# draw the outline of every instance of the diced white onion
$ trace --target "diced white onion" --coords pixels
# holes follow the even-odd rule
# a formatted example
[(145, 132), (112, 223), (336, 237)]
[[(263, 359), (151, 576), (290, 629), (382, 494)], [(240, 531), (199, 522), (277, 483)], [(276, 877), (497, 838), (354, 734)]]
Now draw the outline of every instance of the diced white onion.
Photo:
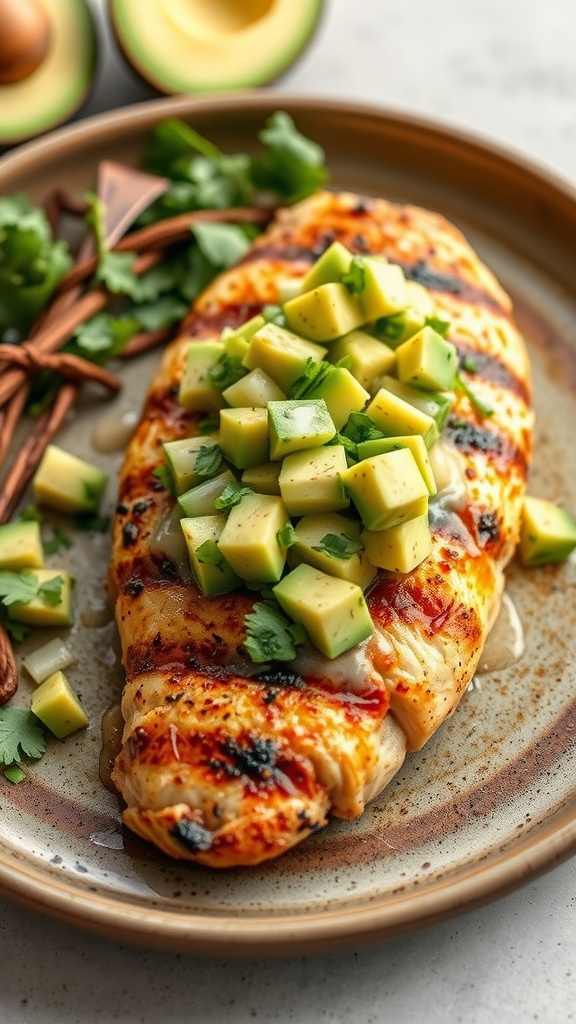
[(26, 656), (23, 660), (23, 665), (38, 686), (53, 673), (65, 669), (75, 662), (75, 658), (71, 651), (60, 638), (54, 638)]

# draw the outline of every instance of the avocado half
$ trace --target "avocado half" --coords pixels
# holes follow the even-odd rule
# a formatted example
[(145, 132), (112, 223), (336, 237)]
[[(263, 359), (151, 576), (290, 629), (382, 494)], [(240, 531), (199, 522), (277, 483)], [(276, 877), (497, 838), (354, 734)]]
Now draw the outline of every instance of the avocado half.
[(279, 76), (299, 55), (315, 31), (324, 5), (324, 0), (174, 0), (148, 0), (144, 6), (141, 0), (109, 0), (108, 7), (116, 38), (127, 59), (141, 76), (161, 91), (167, 93), (201, 92), (247, 88), (264, 84)]
[(67, 120), (81, 105), (86, 97), (95, 74), (97, 54), (97, 42), (95, 28), (86, 0), (38, 0), (48, 19), (49, 35), (47, 50), (38, 67), (19, 81), (0, 85), (0, 144), (16, 143), (39, 134)]

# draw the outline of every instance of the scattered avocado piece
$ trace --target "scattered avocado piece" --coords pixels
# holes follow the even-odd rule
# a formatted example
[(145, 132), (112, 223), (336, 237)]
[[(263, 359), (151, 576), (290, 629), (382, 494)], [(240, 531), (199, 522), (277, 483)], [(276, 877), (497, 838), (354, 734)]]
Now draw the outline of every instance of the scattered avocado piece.
[(305, 293), (327, 283), (340, 282), (342, 277), (349, 271), (353, 256), (342, 243), (336, 241), (331, 244), (317, 260), (302, 280), (300, 292)]
[(231, 470), (228, 469), (218, 475), (192, 487), (178, 497), (177, 503), (182, 515), (188, 517), (213, 515), (216, 511), (214, 503), (221, 495), (228, 484), (236, 483), (236, 479)]
[(163, 93), (174, 94), (241, 89), (263, 85), (277, 77), (295, 61), (315, 31), (324, 5), (323, 0), (253, 0), (249, 3), (191, 3), (187, 0), (146, 0), (146, 16), (142, 17), (142, 0), (108, 0), (113, 30), (121, 50), (138, 73)]
[(279, 580), (283, 571), (287, 552), (278, 541), (278, 533), (290, 520), (281, 498), (275, 496), (262, 494), (248, 494), (236, 505), (231, 509), (219, 541), (219, 548), (233, 569), (242, 579), (256, 583), (270, 583)]
[(0, 570), (14, 570), (24, 568), (40, 568), (44, 563), (44, 557), (39, 523), (35, 521), (17, 521), (0, 526)]
[(341, 480), (341, 475), (347, 468), (345, 449), (340, 445), (319, 447), (293, 453), (284, 458), (279, 478), (279, 483), (281, 495), (288, 512), (292, 516), (300, 516), (312, 513), (335, 511), (347, 507), (349, 503), (349, 498)]
[(576, 521), (564, 508), (544, 499), (525, 496), (523, 502), (521, 528), (519, 544), (519, 552), (522, 563), (527, 566), (536, 566), (565, 561), (576, 547)]
[(357, 297), (350, 294), (345, 285), (339, 282), (328, 282), (285, 303), (283, 308), (289, 328), (303, 337), (315, 342), (329, 342), (360, 327), (366, 320)]
[(408, 296), (405, 276), (402, 268), (395, 264), (389, 263), (378, 257), (368, 256), (364, 257), (356, 257), (362, 280), (362, 285), (357, 292), (363, 316), (359, 323), (363, 324), (375, 321), (382, 317), (398, 313), (408, 305)]
[(280, 495), (279, 477), (282, 467), (282, 462), (277, 461), (275, 462), (266, 462), (256, 466), (245, 469), (242, 475), (241, 480), (243, 485), (251, 487), (255, 492), (274, 495)]
[(432, 552), (432, 540), (427, 513), (386, 529), (375, 531), (364, 530), (361, 537), (366, 549), (367, 556), (373, 565), (393, 572), (408, 573), (418, 565)]
[(411, 451), (407, 449), (399, 449), (366, 459), (350, 467), (342, 474), (342, 478), (367, 530), (383, 530), (428, 512), (428, 490)]
[[(217, 438), (198, 436), (167, 442), (163, 445), (164, 452), (173, 482), (176, 495), (181, 494), (200, 483), (206, 478), (216, 474), (202, 471), (202, 467), (207, 461), (202, 457), (211, 451), (217, 470), (219, 466), (219, 448)], [(200, 472), (195, 468), (199, 461)]]
[(351, 413), (363, 410), (366, 404), (370, 399), (370, 395), (347, 368), (339, 366), (330, 367), (317, 386), (312, 386), (306, 393), (306, 397), (312, 399), (324, 399), (333, 422), (337, 430), (344, 426)]
[(73, 622), (72, 589), (72, 580), (68, 572), (60, 570), (48, 569), (29, 570), (39, 588), (60, 581), (59, 594), (55, 600), (51, 596), (50, 603), (43, 599), (41, 592), (30, 601), (11, 603), (9, 610), (10, 618), (18, 622), (33, 626), (70, 626)]
[(62, 739), (83, 728), (89, 724), (88, 718), (75, 695), (67, 678), (62, 671), (56, 671), (43, 682), (33, 693), (31, 701), (31, 710), (57, 738)]
[(396, 362), (398, 377), (400, 381), (434, 391), (446, 391), (454, 388), (458, 365), (458, 357), (456, 347), (440, 335), (431, 327), (425, 326), (396, 349)]
[(256, 368), (221, 392), (224, 399), (231, 407), (265, 407), (269, 401), (285, 400), (287, 396), (278, 386), (274, 380), (260, 368)]
[(214, 366), (225, 350), (221, 341), (195, 341), (189, 346), (183, 374), (181, 378), (179, 390), (179, 403), (186, 409), (194, 411), (211, 412), (217, 412), (223, 405), (222, 393), (211, 382), (205, 374)]
[(336, 429), (323, 399), (270, 402), (268, 406), (268, 418), (270, 445), (270, 460), (274, 461), (294, 452), (319, 446), (332, 439), (336, 433)]
[(288, 394), (296, 381), (304, 372), (308, 359), (312, 359), (316, 362), (322, 361), (327, 352), (327, 348), (306, 340), (276, 324), (269, 322), (250, 338), (249, 349), (242, 363), (248, 369), (259, 368), (274, 380), (284, 393)]
[(184, 518), (179, 522), (186, 542), (191, 570), (199, 588), (206, 597), (227, 593), (240, 586), (241, 580), (232, 569), (218, 547), (218, 542), (226, 522), (226, 514), (221, 514)]
[(109, 477), (100, 469), (54, 445), (48, 445), (46, 449), (33, 479), (33, 487), (35, 498), (38, 504), (43, 504), (69, 514), (93, 512), (97, 511)]
[(366, 415), (371, 418), (382, 433), (389, 437), (413, 434), (422, 436), (428, 449), (438, 440), (439, 432), (436, 422), (431, 416), (417, 408), (404, 399), (395, 394), (387, 388), (381, 388), (366, 409)]
[(268, 413), (265, 407), (241, 408), (222, 409), (220, 416), (220, 432), (219, 436), (220, 446), (227, 460), (239, 469), (243, 469), (260, 464), (268, 459)]
[(374, 381), (382, 375), (390, 373), (395, 363), (395, 355), (392, 349), (382, 341), (376, 339), (363, 330), (355, 330), (336, 341), (330, 346), (329, 357), (332, 362), (337, 362), (343, 359), (349, 360), (349, 369), (360, 385), (369, 390), (374, 387)]
[(428, 454), (428, 450), (421, 435), (404, 435), (406, 436), (390, 437), (359, 442), (357, 446), (357, 452), (360, 460), (376, 455), (403, 448), (409, 448), (412, 453), (428, 489), (430, 496), (436, 495), (437, 491), (436, 483)]
[(432, 391), (406, 383), (388, 375), (384, 375), (379, 382), (381, 386), (414, 407), (424, 413), (435, 421), (439, 433), (443, 430), (455, 400), (455, 394), (450, 391)]
[[(93, 80), (96, 69), (97, 41), (93, 20), (86, 0), (50, 0), (49, 4), (44, 1), (39, 7), (47, 13), (49, 21), (49, 33), (46, 50), (37, 67), (17, 81), (0, 85), (0, 145), (17, 143), (52, 128), (68, 119), (84, 102)], [(6, 33), (6, 26), (2, 26), (2, 32)]]
[(361, 587), (346, 580), (331, 576), (303, 562), (284, 577), (272, 588), (275, 596), (283, 610), (296, 622), (303, 626), (310, 640), (326, 657), (333, 659), (370, 636), (373, 631), (373, 624)]
[(305, 562), (332, 576), (336, 576), (356, 584), (365, 590), (376, 576), (376, 569), (369, 561), (360, 538), (361, 526), (356, 520), (350, 519), (336, 512), (304, 515), (296, 525), (296, 543), (289, 549), (288, 560), (292, 566)]

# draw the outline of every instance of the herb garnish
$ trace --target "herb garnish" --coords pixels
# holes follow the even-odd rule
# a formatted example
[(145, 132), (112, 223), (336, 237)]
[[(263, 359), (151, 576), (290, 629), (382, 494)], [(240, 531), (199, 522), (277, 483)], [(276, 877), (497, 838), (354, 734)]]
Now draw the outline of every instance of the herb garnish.
[(280, 610), (266, 603), (260, 602), (255, 604), (252, 612), (247, 614), (244, 620), (247, 632), (244, 646), (254, 662), (261, 663), (271, 660), (289, 661), (296, 657), (296, 644), (304, 642), (305, 638), (304, 630), (297, 624), (291, 623)]
[(0, 764), (4, 766), (4, 775), (11, 782), (17, 784), (25, 779), (25, 774), (19, 764), (20, 760), (24, 757), (36, 760), (42, 757), (46, 749), (46, 736), (40, 722), (32, 712), (13, 706), (0, 707)]
[(346, 560), (351, 558), (356, 554), (363, 550), (363, 544), (343, 532), (339, 534), (326, 534), (320, 541), (318, 545), (313, 546), (313, 550), (325, 553), (339, 559)]

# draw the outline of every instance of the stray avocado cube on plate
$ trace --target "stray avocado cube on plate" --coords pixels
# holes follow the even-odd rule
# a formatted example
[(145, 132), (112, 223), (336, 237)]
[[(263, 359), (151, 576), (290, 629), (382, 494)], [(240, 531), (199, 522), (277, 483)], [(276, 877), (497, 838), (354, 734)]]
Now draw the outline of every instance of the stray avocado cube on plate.
[(277, 402), (269, 402), (268, 407), (268, 423), (270, 450), (270, 460), (274, 461), (294, 452), (323, 445), (335, 436), (336, 428), (330, 415), (325, 401), (321, 399), (296, 399)]
[(287, 396), (279, 387), (273, 379), (260, 368), (256, 368), (227, 388), (221, 394), (230, 407), (265, 407), (270, 400), (285, 400)]
[(220, 427), (219, 440), (221, 449), (226, 459), (239, 469), (243, 469), (260, 464), (267, 461), (269, 445), (268, 436), (268, 413), (265, 407), (251, 408), (238, 408), (222, 409), (220, 415)]
[(70, 626), (73, 622), (72, 581), (69, 572), (52, 569), (35, 569), (33, 570), (24, 570), (36, 588), (36, 594), (28, 600), (13, 602), (9, 607), (9, 616), (15, 621), (33, 626)]
[(421, 435), (403, 435), (405, 436), (389, 437), (359, 442), (357, 446), (358, 459), (362, 460), (377, 455), (407, 447), (411, 451), (421, 473), (431, 497), (437, 493), (437, 486), (425, 443)]
[(289, 522), (287, 511), (280, 497), (254, 493), (245, 495), (230, 511), (219, 540), (219, 548), (234, 571), (244, 580), (255, 583), (266, 583), (275, 582), (281, 578), (286, 559), (286, 550), (278, 539), (278, 534)]
[(190, 411), (217, 412), (223, 405), (222, 393), (210, 380), (207, 374), (214, 367), (225, 350), (221, 341), (194, 341), (188, 348), (184, 369), (180, 382), (179, 393), (179, 402), (182, 407)]
[(536, 566), (565, 561), (576, 547), (576, 521), (567, 510), (547, 500), (525, 495), (523, 503), (519, 549), (521, 562), (527, 566)]
[(374, 566), (394, 572), (407, 573), (411, 571), (425, 559), (432, 552), (432, 540), (427, 513), (389, 528), (375, 531), (364, 530), (361, 535), (369, 560)]
[(343, 283), (337, 282), (330, 282), (308, 291), (285, 303), (283, 308), (289, 327), (303, 337), (316, 342), (329, 342), (361, 326), (366, 319), (357, 297), (351, 294)]
[(226, 521), (226, 514), (218, 514), (181, 519), (180, 524), (187, 548), (191, 571), (199, 588), (206, 597), (227, 593), (239, 586), (241, 581), (226, 560), (219, 548), (218, 542)]
[(456, 347), (440, 335), (431, 327), (425, 326), (396, 349), (396, 366), (399, 380), (426, 389), (444, 391), (453, 389), (458, 368), (458, 359)]
[(294, 621), (302, 625), (311, 643), (328, 658), (332, 659), (371, 636), (374, 628), (362, 589), (356, 584), (327, 574), (303, 562), (279, 581), (273, 588), (274, 595), (282, 608)]
[(336, 241), (330, 245), (318, 259), (302, 280), (300, 292), (304, 293), (325, 284), (333, 282), (339, 282), (344, 275), (349, 271), (353, 256), (342, 243)]
[(216, 438), (197, 436), (198, 437), (184, 438), (164, 443), (163, 447), (166, 460), (177, 495), (181, 494), (192, 487), (217, 474), (222, 465), (222, 455)]
[(407, 449), (399, 449), (363, 460), (350, 467), (341, 476), (367, 530), (382, 530), (427, 513), (428, 507), (428, 490), (411, 451)]
[(62, 739), (88, 725), (88, 718), (64, 673), (60, 671), (56, 671), (39, 685), (33, 694), (31, 701), (31, 710), (57, 738)]
[(395, 353), (388, 345), (362, 330), (354, 330), (333, 343), (330, 348), (329, 357), (332, 362), (337, 362), (343, 359), (348, 359), (350, 371), (361, 386), (369, 390), (373, 385), (375, 380), (384, 374), (389, 374), (395, 364)]
[(69, 514), (96, 512), (98, 508), (107, 484), (108, 476), (100, 469), (55, 445), (48, 445), (41, 460), (33, 479), (33, 488), (35, 500), (39, 503)]
[(356, 584), (365, 590), (376, 574), (376, 570), (367, 557), (361, 537), (361, 524), (336, 512), (304, 515), (295, 526), (296, 541), (291, 547), (288, 554), (288, 561), (293, 566), (305, 562), (330, 575), (342, 578)]
[(345, 449), (340, 445), (308, 449), (288, 455), (283, 460), (279, 477), (280, 492), (288, 513), (292, 516), (300, 516), (315, 512), (335, 511), (349, 506), (349, 498), (340, 476), (347, 468)]
[(252, 336), (247, 353), (242, 363), (249, 371), (258, 368), (271, 377), (285, 394), (289, 394), (294, 383), (304, 373), (307, 361), (312, 358), (316, 363), (322, 361), (327, 351), (325, 347), (315, 344), (272, 322), (268, 322)]
[(18, 521), (4, 524), (0, 526), (0, 570), (15, 570), (25, 568), (38, 568), (43, 566), (44, 556), (39, 523), (35, 521)]
[(212, 515), (216, 512), (215, 502), (221, 495), (228, 484), (236, 484), (236, 476), (228, 469), (218, 475), (192, 487), (177, 498), (177, 504), (181, 515), (188, 517)]

